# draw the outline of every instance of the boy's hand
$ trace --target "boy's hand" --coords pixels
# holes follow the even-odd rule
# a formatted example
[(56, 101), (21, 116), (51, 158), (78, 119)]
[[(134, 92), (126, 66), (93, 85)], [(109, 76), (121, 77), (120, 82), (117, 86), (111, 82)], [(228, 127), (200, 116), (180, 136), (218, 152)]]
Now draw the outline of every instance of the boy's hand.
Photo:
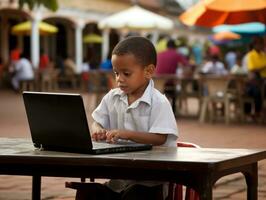
[(95, 141), (107, 140), (105, 139), (107, 139), (106, 134), (106, 130), (104, 129), (100, 129), (99, 127), (99, 129), (95, 131), (92, 135), (92, 139)]
[(117, 139), (127, 139), (126, 132), (127, 131), (115, 130), (110, 130), (106, 132), (106, 141), (110, 143), (115, 143), (119, 140)]

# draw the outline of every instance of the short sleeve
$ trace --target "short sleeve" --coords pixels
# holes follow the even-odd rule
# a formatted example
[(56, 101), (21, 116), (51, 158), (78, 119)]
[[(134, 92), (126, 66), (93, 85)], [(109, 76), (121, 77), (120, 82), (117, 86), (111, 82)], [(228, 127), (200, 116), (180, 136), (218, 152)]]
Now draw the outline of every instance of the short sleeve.
[(156, 103), (158, 105), (154, 105), (151, 113), (150, 126), (149, 132), (156, 133), (164, 134), (168, 134), (168, 136), (167, 141), (165, 145), (169, 146), (170, 143), (176, 145), (176, 141), (178, 136), (178, 131), (175, 117), (172, 110), (171, 106), (168, 100), (164, 96), (164, 100), (160, 101)]
[(108, 108), (108, 101), (110, 94), (111, 93), (109, 93), (105, 95), (100, 103), (97, 107), (93, 112), (92, 114), (92, 118), (98, 123), (106, 129), (109, 129), (110, 127), (109, 113)]

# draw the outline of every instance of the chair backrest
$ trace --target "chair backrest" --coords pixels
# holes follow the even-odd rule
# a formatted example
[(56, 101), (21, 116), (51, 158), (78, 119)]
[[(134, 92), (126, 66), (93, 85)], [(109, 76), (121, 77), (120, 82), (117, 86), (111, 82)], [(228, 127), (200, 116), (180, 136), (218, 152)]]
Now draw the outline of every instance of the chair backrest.
[[(169, 194), (172, 195), (169, 199), (176, 200), (183, 200), (183, 185), (177, 183), (175, 184), (170, 184), (169, 189)], [(192, 189), (187, 187), (186, 190), (185, 199), (188, 200), (199, 200), (199, 195)], [(177, 142), (177, 147), (182, 147), (195, 148), (199, 148), (201, 147), (197, 145), (192, 143), (186, 142)]]
[(208, 95), (210, 96), (217, 95), (217, 92), (223, 92), (223, 94), (225, 94), (227, 90), (230, 78), (229, 76), (223, 76), (209, 75), (205, 75), (200, 77), (201, 83), (206, 87), (208, 91)]
[(181, 84), (181, 89), (180, 94), (181, 96), (192, 97), (201, 97), (202, 93), (202, 87), (199, 81), (197, 80), (199, 79), (188, 78), (186, 79), (181, 79), (180, 86)]

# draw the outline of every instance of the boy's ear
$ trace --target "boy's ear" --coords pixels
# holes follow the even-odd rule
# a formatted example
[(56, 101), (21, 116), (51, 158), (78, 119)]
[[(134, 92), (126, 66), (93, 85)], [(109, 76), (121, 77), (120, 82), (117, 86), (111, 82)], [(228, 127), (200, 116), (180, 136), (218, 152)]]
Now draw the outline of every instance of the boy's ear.
[(155, 69), (155, 66), (153, 64), (149, 64), (151, 65), (146, 66), (144, 70), (145, 76), (146, 78), (151, 79)]

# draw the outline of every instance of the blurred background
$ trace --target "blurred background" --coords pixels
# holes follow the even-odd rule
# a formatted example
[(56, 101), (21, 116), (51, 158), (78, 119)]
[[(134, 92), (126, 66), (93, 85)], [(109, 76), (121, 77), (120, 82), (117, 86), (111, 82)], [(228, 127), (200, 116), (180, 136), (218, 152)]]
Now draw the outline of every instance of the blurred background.
[[(180, 140), (194, 143), (203, 147), (248, 148), (266, 148), (265, 126), (266, 122), (266, 41), (266, 0), (101, 0), (40, 0), (36, 1), (20, 0), (0, 0), (0, 137), (17, 137), (30, 138), (29, 129), (21, 94), (23, 90), (50, 92), (69, 92), (82, 94), (89, 122), (91, 118), (90, 114), (109, 90), (116, 87), (115, 78), (112, 71), (111, 53), (115, 45), (124, 38), (136, 35), (148, 38), (156, 47), (158, 61), (153, 79), (156, 88), (168, 97), (176, 117), (180, 133)], [(30, 177), (0, 176), (0, 199), (12, 200), (30, 199)], [(245, 184), (241, 175), (227, 177), (216, 185), (213, 199), (245, 199)], [(43, 199), (73, 199), (74, 191), (64, 188), (64, 179), (46, 178), (43, 183)], [(265, 161), (260, 161), (259, 166), (259, 200), (266, 199), (265, 176)]]

